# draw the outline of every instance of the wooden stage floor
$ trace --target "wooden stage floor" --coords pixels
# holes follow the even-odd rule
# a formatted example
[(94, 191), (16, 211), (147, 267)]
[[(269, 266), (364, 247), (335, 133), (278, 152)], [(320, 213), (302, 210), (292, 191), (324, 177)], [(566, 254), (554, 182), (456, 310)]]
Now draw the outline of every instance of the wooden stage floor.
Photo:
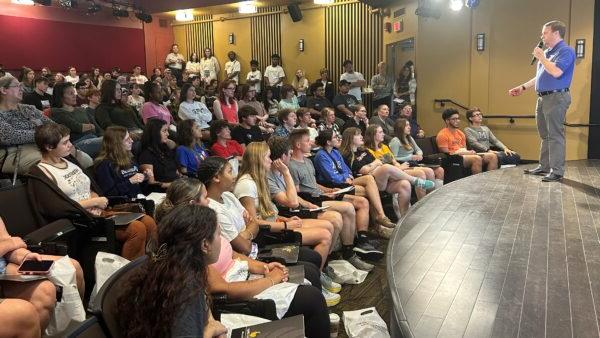
[(498, 170), (458, 180), (429, 195), (411, 209), (391, 238), (388, 246), (387, 265), (388, 282), (393, 301), (392, 320), (392, 335), (402, 337), (599, 337), (600, 293), (600, 161), (587, 160), (567, 162), (568, 167), (562, 183), (543, 183), (540, 176), (523, 175), (521, 167)]

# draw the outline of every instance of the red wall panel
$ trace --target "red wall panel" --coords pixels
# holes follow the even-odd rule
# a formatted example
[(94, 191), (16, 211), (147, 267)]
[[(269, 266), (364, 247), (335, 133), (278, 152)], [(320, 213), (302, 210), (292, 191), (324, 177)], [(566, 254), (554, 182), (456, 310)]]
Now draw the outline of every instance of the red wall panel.
[(5, 69), (19, 69), (24, 65), (37, 70), (47, 65), (53, 72), (64, 71), (71, 65), (75, 65), (82, 72), (87, 72), (95, 65), (105, 72), (116, 65), (125, 71), (129, 71), (136, 64), (144, 67), (146, 63), (145, 52), (144, 33), (143, 29), (83, 24), (0, 15), (0, 26), (2, 30), (0, 37), (0, 63), (4, 65)]

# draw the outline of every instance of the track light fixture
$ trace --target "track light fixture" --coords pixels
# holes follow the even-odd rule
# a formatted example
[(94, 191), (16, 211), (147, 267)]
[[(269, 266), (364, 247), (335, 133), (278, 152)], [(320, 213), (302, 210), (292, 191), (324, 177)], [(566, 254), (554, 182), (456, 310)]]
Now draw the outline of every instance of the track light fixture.
[(97, 4), (97, 3), (93, 1), (89, 1), (89, 5), (87, 10), (86, 15), (93, 15), (100, 11), (101, 11), (101, 6)]
[(150, 23), (154, 20), (153, 19), (151, 15), (146, 13), (141, 9), (140, 9), (135, 13), (135, 17), (145, 23)]
[(78, 3), (77, 0), (59, 0), (59, 2), (60, 6), (66, 9), (73, 9), (78, 7)]
[(113, 1), (113, 5), (112, 12), (113, 16), (121, 18), (125, 18), (129, 17), (129, 11), (128, 13), (127, 9), (123, 9), (122, 7), (118, 7)]

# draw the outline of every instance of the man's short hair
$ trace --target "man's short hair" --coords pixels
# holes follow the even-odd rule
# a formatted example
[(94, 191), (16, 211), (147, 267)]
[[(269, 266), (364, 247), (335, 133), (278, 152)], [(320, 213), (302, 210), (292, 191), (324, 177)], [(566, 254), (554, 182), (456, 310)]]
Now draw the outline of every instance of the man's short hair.
[(344, 80), (340, 80), (339, 82), (339, 86), (349, 85), (352, 83), (348, 81), (343, 79)]
[(271, 59), (276, 58), (280, 59), (280, 56), (279, 55), (275, 53), (276, 54), (273, 54), (271, 55)]
[(35, 78), (34, 83), (36, 86), (38, 83), (45, 82), (47, 85), (49, 82), (47, 78), (42, 76), (39, 76)]
[(332, 129), (325, 129), (321, 131), (320, 131), (318, 135), (315, 139), (315, 143), (319, 146), (324, 147), (327, 145), (327, 142), (332, 140), (334, 134)]
[(474, 116), (472, 115), (476, 112), (481, 112), (480, 108), (476, 107), (474, 107), (466, 111), (466, 117), (468, 121), (469, 124), (473, 124), (472, 123), (469, 119)]
[(300, 108), (296, 110), (296, 115), (298, 119), (304, 118), (303, 117), (307, 114), (311, 115), (310, 114), (310, 109), (305, 107), (300, 107)]
[(99, 89), (95, 88), (90, 88), (87, 92), (86, 94), (86, 98), (89, 98), (95, 95), (100, 96), (101, 96), (101, 91)]
[(271, 136), (267, 142), (269, 146), (271, 154), (270, 155), (271, 160), (275, 161), (275, 160), (279, 159), (284, 155), (286, 155), (289, 151), (291, 146), (287, 138), (279, 136)]
[(312, 93), (316, 92), (319, 88), (323, 88), (324, 86), (322, 82), (320, 81), (319, 81), (312, 84), (311, 83), (310, 89), (311, 93)]
[(445, 110), (444, 111), (442, 114), (442, 119), (445, 121), (452, 117), (453, 115), (458, 114), (459, 114), (458, 110), (457, 110), (453, 108), (449, 108)]
[(310, 137), (310, 133), (308, 129), (304, 128), (299, 128), (292, 130), (288, 136), (290, 145), (291, 145), (292, 149), (293, 149), (295, 144), (301, 140), (304, 136)]
[(550, 27), (551, 31), (554, 32), (558, 31), (561, 38), (564, 39), (566, 32), (566, 26), (563, 22), (556, 20), (544, 24), (544, 27)]
[(292, 113), (294, 113), (295, 112), (291, 109), (284, 109), (280, 111), (279, 110), (278, 116), (278, 120), (283, 124), (286, 119), (287, 121), (288, 116)]
[(259, 64), (259, 62), (258, 61), (253, 59), (253, 60), (250, 61), (250, 65), (252, 66), (253, 65), (258, 66)]
[(47, 153), (48, 151), (45, 147), (56, 148), (61, 139), (66, 136), (70, 135), (70, 129), (62, 124), (54, 123), (49, 123), (36, 127), (34, 137), (35, 142), (39, 149), (41, 153)]
[(343, 62), (343, 67), (345, 67), (349, 64), (353, 64), (351, 60), (348, 59)]
[(407, 102), (404, 102), (399, 105), (399, 109), (400, 111), (404, 109), (407, 106), (412, 106), (411, 103)]
[(217, 136), (223, 129), (228, 128), (229, 128), (229, 124), (227, 120), (216, 120), (211, 123), (210, 130), (210, 135), (212, 140), (215, 141), (217, 140)]
[(258, 115), (258, 113), (254, 107), (247, 105), (246, 105), (239, 108), (238, 113), (238, 118), (240, 122), (245, 118), (252, 115)]

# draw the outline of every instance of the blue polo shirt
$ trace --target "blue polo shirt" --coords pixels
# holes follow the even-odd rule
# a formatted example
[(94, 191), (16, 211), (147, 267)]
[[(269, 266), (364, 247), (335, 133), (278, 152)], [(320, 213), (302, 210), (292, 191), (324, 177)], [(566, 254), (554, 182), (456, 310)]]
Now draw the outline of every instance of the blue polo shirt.
[(572, 80), (575, 62), (575, 50), (562, 40), (551, 49), (546, 50), (545, 55), (550, 61), (555, 62), (556, 66), (562, 70), (563, 74), (559, 77), (555, 78), (545, 70), (541, 62), (538, 62), (537, 67), (535, 87), (537, 92), (541, 92), (569, 88)]

